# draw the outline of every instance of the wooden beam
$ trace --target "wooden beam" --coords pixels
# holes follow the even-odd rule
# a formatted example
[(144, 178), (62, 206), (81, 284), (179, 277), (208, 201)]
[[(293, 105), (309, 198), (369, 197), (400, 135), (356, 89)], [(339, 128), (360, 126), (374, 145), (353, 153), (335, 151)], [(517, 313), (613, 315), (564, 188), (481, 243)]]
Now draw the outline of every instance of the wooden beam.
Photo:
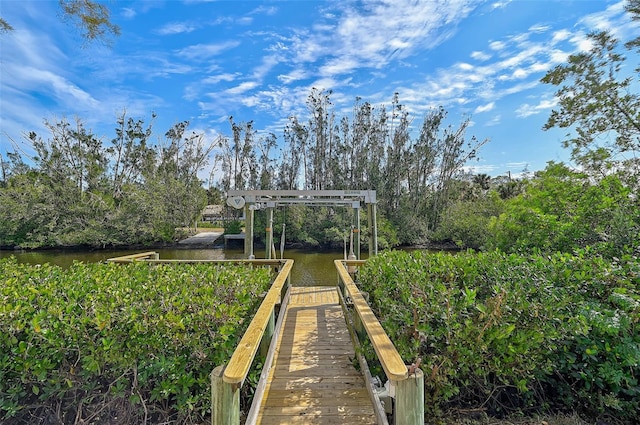
[(277, 342), (283, 326), (286, 310), (290, 296), (290, 286), (288, 285), (288, 289), (283, 297), (277, 322), (272, 336), (259, 381), (257, 385), (251, 407), (247, 415), (246, 424), (255, 424), (257, 419), (258, 412), (264, 396), (268, 383), (267, 378), (272, 367), (276, 352)]
[(251, 365), (260, 345), (261, 340), (272, 316), (276, 303), (280, 302), (281, 294), (283, 287), (287, 282), (288, 276), (293, 266), (293, 260), (287, 260), (284, 266), (274, 281), (270, 289), (264, 299), (245, 333), (236, 348), (224, 372), (223, 378), (224, 382), (240, 387), (243, 383), (249, 371)]
[(371, 309), (350, 276), (346, 268), (343, 264), (342, 260), (335, 260), (334, 263), (340, 278), (343, 282), (346, 290), (353, 303), (355, 309), (366, 331), (388, 379), (395, 381), (401, 381), (407, 379), (408, 375), (407, 367)]
[(151, 258), (158, 260), (158, 254), (153, 251), (150, 252), (146, 252), (127, 255), (119, 257), (111, 258), (107, 259), (107, 262), (131, 262), (135, 260), (143, 260)]

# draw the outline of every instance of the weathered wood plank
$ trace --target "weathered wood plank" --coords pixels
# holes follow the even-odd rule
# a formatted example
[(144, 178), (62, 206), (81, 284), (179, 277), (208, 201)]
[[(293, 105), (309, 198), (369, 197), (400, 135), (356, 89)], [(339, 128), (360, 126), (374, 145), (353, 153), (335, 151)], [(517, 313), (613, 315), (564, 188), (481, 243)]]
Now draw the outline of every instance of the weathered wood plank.
[(258, 424), (265, 425), (275, 425), (279, 424), (284, 425), (295, 425), (299, 424), (308, 425), (333, 425), (356, 424), (375, 424), (375, 421), (368, 415), (351, 415), (347, 417), (343, 415), (329, 416), (320, 416), (307, 415), (303, 416), (264, 416)]
[(270, 401), (275, 400), (282, 399), (288, 402), (293, 402), (297, 400), (312, 400), (322, 398), (329, 398), (327, 399), (344, 397), (357, 398), (369, 398), (368, 390), (362, 388), (358, 388), (336, 389), (337, 388), (321, 389), (321, 390), (310, 388), (299, 390), (287, 389), (289, 390), (278, 390), (272, 388), (270, 392)]
[(355, 353), (335, 287), (292, 288), (282, 331), (278, 340), (273, 364), (269, 372), (268, 381), (256, 423), (265, 424), (287, 423), (292, 424), (300, 423), (309, 424), (320, 423), (327, 424), (376, 423), (372, 403), (361, 373), (356, 370), (353, 363)]
[(332, 378), (328, 377), (308, 377), (304, 378), (301, 378), (285, 380), (274, 380), (269, 383), (269, 391), (273, 389), (278, 390), (322, 390), (335, 389), (340, 390), (361, 388), (362, 384), (359, 382), (350, 382), (341, 377)]
[(269, 416), (273, 415), (278, 416), (296, 416), (309, 415), (338, 416), (361, 415), (369, 414), (373, 409), (369, 406), (355, 405), (353, 406), (340, 403), (336, 403), (333, 405), (309, 406), (300, 405), (286, 406), (267, 406), (262, 410), (263, 416)]

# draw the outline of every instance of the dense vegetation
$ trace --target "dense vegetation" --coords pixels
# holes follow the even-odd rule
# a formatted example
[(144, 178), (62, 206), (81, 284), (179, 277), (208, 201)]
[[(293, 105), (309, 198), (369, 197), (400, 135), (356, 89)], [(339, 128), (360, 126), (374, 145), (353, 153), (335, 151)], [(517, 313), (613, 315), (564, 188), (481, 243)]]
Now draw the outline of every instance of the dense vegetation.
[[(384, 107), (378, 108), (356, 99), (353, 118), (338, 118), (331, 107), (330, 92), (312, 90), (308, 102), (311, 118), (304, 124), (292, 116), (284, 131), (282, 155), (275, 158), (276, 135), (257, 136), (251, 122), (237, 123), (230, 119), (232, 134), (211, 140), (203, 133), (187, 132), (189, 122), (179, 123), (167, 131), (159, 144), (152, 146), (153, 127), (123, 114), (118, 120), (113, 137), (102, 137), (92, 133), (79, 119), (73, 124), (65, 120), (46, 124), (50, 134), (27, 133), (27, 147), (0, 160), (0, 246), (40, 247), (74, 245), (107, 246), (141, 244), (174, 240), (174, 228), (193, 225), (207, 202), (221, 202), (222, 194), (231, 189), (374, 189), (378, 191), (380, 222), (391, 231), (382, 241), (389, 244), (419, 242), (437, 226), (446, 205), (458, 193), (455, 189), (465, 164), (477, 155), (477, 150), (485, 142), (465, 137), (468, 119), (457, 128), (443, 127), (446, 113), (441, 107), (425, 115), (419, 134), (412, 135), (409, 128), (413, 118), (395, 95), (388, 113)], [(289, 230), (287, 240), (308, 245), (328, 245), (340, 243), (349, 226), (350, 215), (335, 226), (339, 232), (308, 224), (332, 222), (336, 215), (346, 216), (332, 209), (310, 210), (293, 208), (286, 219)], [(207, 194), (198, 176), (215, 152), (215, 165)], [(394, 228), (403, 230), (397, 236)], [(286, 218), (277, 217), (278, 224)]]
[(497, 251), (485, 253), (431, 254), (421, 251), (410, 252), (390, 251), (370, 259), (359, 273), (362, 288), (369, 293), (371, 306), (408, 364), (421, 357), (425, 380), (426, 408), (430, 415), (441, 413), (451, 407), (481, 411), (497, 416), (526, 411), (552, 409), (562, 411), (579, 411), (592, 419), (599, 418), (608, 423), (637, 423), (640, 419), (640, 262), (628, 256), (611, 263), (584, 250), (576, 254), (530, 255), (503, 254)]
[(47, 265), (35, 266), (16, 263), (15, 259), (0, 260), (0, 379), (0, 423), (205, 423), (210, 411), (210, 374), (213, 368), (228, 361), (257, 306), (260, 297), (271, 281), (270, 269), (200, 264), (163, 265), (153, 266), (142, 263), (126, 265), (76, 263), (68, 269)]

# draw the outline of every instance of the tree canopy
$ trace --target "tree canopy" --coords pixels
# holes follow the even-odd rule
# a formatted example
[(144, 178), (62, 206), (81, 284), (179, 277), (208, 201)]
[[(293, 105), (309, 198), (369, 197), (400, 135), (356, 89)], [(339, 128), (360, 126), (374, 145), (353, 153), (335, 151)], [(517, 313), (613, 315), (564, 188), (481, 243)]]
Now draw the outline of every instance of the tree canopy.
[[(631, 65), (624, 53), (638, 48), (640, 37), (623, 44), (608, 31), (600, 31), (589, 34), (588, 38), (592, 46), (590, 50), (569, 56), (567, 63), (556, 66), (546, 74), (542, 81), (558, 87), (556, 94), (559, 106), (553, 110), (543, 129), (556, 127), (569, 129), (563, 146), (571, 149), (572, 157), (584, 170), (592, 174), (604, 175), (624, 169), (627, 174), (627, 180), (637, 188), (640, 165), (640, 93), (636, 90), (640, 81), (639, 64)], [(640, 1), (632, 0), (626, 6), (633, 20), (640, 20)]]
[[(120, 27), (112, 22), (109, 8), (103, 4), (99, 2), (91, 0), (59, 0), (63, 20), (69, 21), (79, 30), (81, 35), (87, 42), (100, 41), (109, 44), (112, 36), (120, 36)], [(10, 23), (0, 17), (0, 33), (14, 30)]]

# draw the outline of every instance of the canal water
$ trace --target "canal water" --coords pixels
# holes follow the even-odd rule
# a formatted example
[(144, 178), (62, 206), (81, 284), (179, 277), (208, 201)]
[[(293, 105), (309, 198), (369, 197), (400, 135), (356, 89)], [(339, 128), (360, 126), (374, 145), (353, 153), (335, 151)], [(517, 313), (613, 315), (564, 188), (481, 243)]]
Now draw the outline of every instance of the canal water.
[[(243, 258), (243, 248), (180, 249), (163, 248), (157, 249), (122, 250), (74, 251), (54, 250), (32, 251), (0, 251), (0, 258), (15, 256), (18, 262), (34, 264), (41, 264), (48, 263), (68, 268), (74, 261), (89, 262), (102, 262), (109, 258), (127, 255), (140, 252), (153, 251), (158, 252), (161, 259), (186, 259), (209, 260), (238, 259)], [(337, 278), (334, 264), (334, 260), (343, 258), (343, 251), (324, 251), (318, 252), (307, 250), (287, 249), (284, 253), (285, 258), (294, 260), (294, 267), (291, 274), (292, 284), (303, 286), (326, 285), (334, 284)], [(262, 249), (256, 250), (257, 258), (264, 258), (264, 253)], [(366, 252), (361, 258), (366, 258)]]

